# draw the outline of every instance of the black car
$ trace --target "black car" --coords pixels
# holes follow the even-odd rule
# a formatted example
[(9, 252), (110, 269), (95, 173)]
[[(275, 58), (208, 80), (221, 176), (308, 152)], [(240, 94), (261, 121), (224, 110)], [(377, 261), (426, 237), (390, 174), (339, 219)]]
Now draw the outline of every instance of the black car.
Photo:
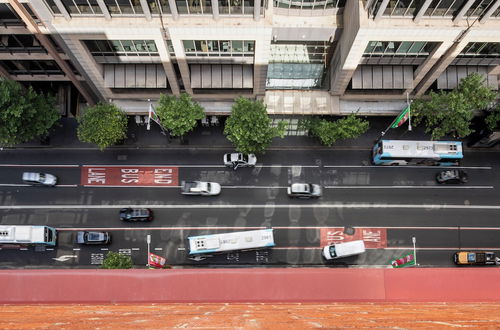
[(108, 232), (104, 232), (82, 231), (78, 231), (77, 234), (76, 243), (81, 244), (91, 245), (96, 244), (109, 244), (111, 239), (110, 235)]
[(123, 221), (151, 221), (153, 218), (153, 213), (150, 209), (146, 208), (132, 208), (128, 207), (130, 208), (124, 208), (120, 210), (120, 219)]
[(468, 180), (468, 176), (466, 172), (462, 170), (445, 170), (436, 174), (436, 179), (437, 183), (442, 184), (455, 184), (466, 183)]

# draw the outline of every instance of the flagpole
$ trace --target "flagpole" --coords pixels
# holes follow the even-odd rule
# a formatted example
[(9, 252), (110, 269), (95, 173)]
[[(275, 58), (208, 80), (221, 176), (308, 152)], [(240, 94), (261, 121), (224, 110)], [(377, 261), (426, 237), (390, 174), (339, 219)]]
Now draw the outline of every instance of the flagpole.
[(151, 101), (152, 100), (148, 99), (149, 105), (148, 114), (147, 129), (149, 132), (150, 128), (151, 112), (152, 104), (151, 105)]
[(409, 94), (407, 91), (407, 96), (408, 112), (409, 117), (408, 120), (409, 122), (408, 131), (412, 131), (411, 120), (411, 105), (409, 99)]

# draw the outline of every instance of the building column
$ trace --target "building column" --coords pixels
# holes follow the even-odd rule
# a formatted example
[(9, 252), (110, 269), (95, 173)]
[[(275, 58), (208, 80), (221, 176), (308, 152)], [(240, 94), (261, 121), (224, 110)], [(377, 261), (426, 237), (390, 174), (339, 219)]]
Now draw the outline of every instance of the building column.
[(165, 39), (161, 36), (164, 34), (160, 32), (160, 37), (155, 39), (155, 43), (160, 46), (158, 48), (160, 58), (169, 84), (173, 95), (180, 95), (180, 91), (179, 82), (178, 82), (174, 67), (169, 55), (168, 46)]
[(27, 29), (35, 36), (40, 43), (51, 56), (65, 74), (85, 99), (90, 106), (94, 105), (95, 103), (92, 96), (78, 79), (67, 62), (61, 58), (57, 50), (48, 36), (41, 32), (38, 26), (26, 9), (20, 4), (18, 0), (9, 0), (9, 3), (26, 25)]
[(219, 4), (218, 0), (209, 0), (211, 1), (213, 16), (214, 21), (219, 19), (219, 8), (218, 4)]
[(259, 29), (259, 33), (255, 40), (254, 59), (253, 72), (253, 94), (256, 96), (264, 96), (266, 89), (266, 84), (269, 61), (270, 53), (270, 47), (272, 36), (272, 28), (265, 28)]
[(417, 14), (413, 20), (416, 23), (418, 23), (432, 2), (432, 0), (425, 0), (425, 1), (419, 9)]
[(253, 12), (254, 19), (255, 21), (259, 21), (260, 19), (261, 4), (261, 0), (255, 0), (254, 3), (254, 14)]
[(469, 42), (469, 39), (464, 38), (467, 33), (461, 36), (461, 41), (455, 42), (450, 46), (447, 50), (436, 62), (431, 69), (427, 72), (418, 85), (414, 88), (413, 93), (416, 96), (420, 96), (424, 94), (428, 89), (439, 77), (448, 67)]
[(175, 20), (178, 20), (179, 16), (178, 11), (177, 9), (175, 0), (168, 0), (170, 9), (171, 11), (172, 18)]
[(483, 16), (480, 20), (479, 22), (482, 24), (484, 24), (491, 16), (500, 6), (500, 0), (497, 0), (488, 10)]
[(140, 3), (145, 16), (148, 21), (151, 21), (152, 19), (151, 11), (150, 10), (148, 4), (146, 0), (140, 0)]
[(9, 73), (5, 70), (3, 66), (0, 66), (0, 77), (5, 78), (3, 79), (13, 80), (13, 79)]
[(344, 10), (343, 16), (344, 22), (349, 22), (349, 24), (344, 26), (344, 30), (333, 54), (330, 66), (330, 95), (343, 95), (355, 71), (359, 64), (370, 37), (365, 33), (361, 33), (361, 26), (367, 25), (369, 19), (364, 10), (359, 9), (363, 7), (361, 1), (347, 1)]
[(184, 51), (184, 47), (181, 40), (175, 37), (175, 38), (171, 36), (171, 41), (173, 45), (182, 80), (184, 85), (184, 89), (188, 94), (193, 95), (193, 91), (191, 87), (190, 74), (189, 65), (188, 65), (186, 56)]
[(459, 21), (463, 19), (463, 17), (467, 11), (468, 11), (475, 1), (476, 0), (468, 0), (468, 2), (464, 5), (456, 16), (453, 20), (454, 23), (458, 23)]
[[(420, 64), (414, 72), (414, 76), (413, 83), (414, 89), (420, 83), (425, 76), (434, 66), (450, 47), (452, 46), (453, 42), (443, 42), (434, 49), (425, 60), (422, 64)], [(413, 88), (411, 89), (407, 89), (404, 94), (413, 92)]]
[(380, 20), (389, 2), (389, 0), (383, 0), (383, 1), (378, 9), (377, 13), (375, 14), (374, 21), (376, 21)]
[(109, 11), (103, 0), (97, 0), (98, 5), (104, 15), (104, 16), (107, 20), (111, 20), (111, 16)]

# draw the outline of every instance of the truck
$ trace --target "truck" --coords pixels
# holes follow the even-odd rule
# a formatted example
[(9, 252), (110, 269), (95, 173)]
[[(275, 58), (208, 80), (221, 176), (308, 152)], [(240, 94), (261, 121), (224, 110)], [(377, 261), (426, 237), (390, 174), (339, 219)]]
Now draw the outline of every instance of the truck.
[(495, 256), (495, 252), (471, 251), (459, 251), (454, 254), (453, 260), (456, 265), (474, 265), (478, 266), (483, 265), (493, 265), (497, 264), (498, 260)]
[(23, 246), (30, 245), (36, 245), (55, 246), (57, 241), (57, 233), (56, 229), (48, 226), (13, 225), (4, 225), (0, 227), (0, 246), (17, 245)]
[(221, 190), (221, 184), (213, 182), (197, 181), (181, 181), (181, 194), (186, 195), (214, 196), (220, 194)]

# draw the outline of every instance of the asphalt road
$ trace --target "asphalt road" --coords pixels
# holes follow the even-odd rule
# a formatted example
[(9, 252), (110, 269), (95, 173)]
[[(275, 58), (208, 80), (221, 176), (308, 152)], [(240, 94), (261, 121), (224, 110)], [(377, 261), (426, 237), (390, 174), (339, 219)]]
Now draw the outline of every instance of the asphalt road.
[[(0, 252), (0, 268), (96, 267), (108, 251), (118, 251), (131, 256), (137, 267), (146, 263), (146, 235), (152, 235), (151, 252), (167, 257), (169, 265), (203, 267), (290, 266), (350, 267), (365, 266), (389, 267), (390, 261), (413, 251), (412, 237), (416, 237), (417, 261), (421, 267), (452, 266), (452, 254), (459, 249), (492, 250), (500, 253), (500, 198), (497, 171), (500, 167), (498, 153), (487, 151), (467, 152), (461, 167), (469, 173), (469, 182), (464, 185), (437, 185), (433, 179), (439, 167), (377, 167), (369, 165), (369, 150), (307, 150), (273, 151), (259, 158), (256, 168), (227, 169), (222, 164), (222, 151), (193, 150), (135, 149), (105, 151), (49, 149), (45, 150), (5, 150), (0, 152), (0, 224), (49, 225), (59, 229), (58, 246), (37, 252), (34, 248), (3, 248)], [(274, 227), (276, 247), (271, 250), (248, 251), (197, 258), (189, 257), (186, 247), (186, 236), (237, 230), (245, 230)], [(177, 167), (177, 180), (170, 186), (94, 186), (85, 184), (83, 165), (99, 167), (132, 167), (138, 165)], [(366, 254), (326, 263), (320, 255), (321, 246), (333, 236), (349, 237), (342, 231), (350, 226), (368, 242)], [(221, 195), (214, 197), (181, 196), (179, 185), (181, 180), (201, 180), (218, 182), (223, 186)], [(318, 200), (291, 200), (286, 194), (286, 187), (293, 182), (320, 183), (324, 188), (324, 195)], [(119, 208), (129, 205), (152, 208), (156, 218), (150, 223), (122, 223), (118, 217)], [(77, 230), (105, 230), (112, 234), (112, 243), (107, 246), (78, 246), (74, 241)], [(26, 186), (21, 181), (22, 171), (48, 172), (58, 176), (60, 185), (52, 188)]]

